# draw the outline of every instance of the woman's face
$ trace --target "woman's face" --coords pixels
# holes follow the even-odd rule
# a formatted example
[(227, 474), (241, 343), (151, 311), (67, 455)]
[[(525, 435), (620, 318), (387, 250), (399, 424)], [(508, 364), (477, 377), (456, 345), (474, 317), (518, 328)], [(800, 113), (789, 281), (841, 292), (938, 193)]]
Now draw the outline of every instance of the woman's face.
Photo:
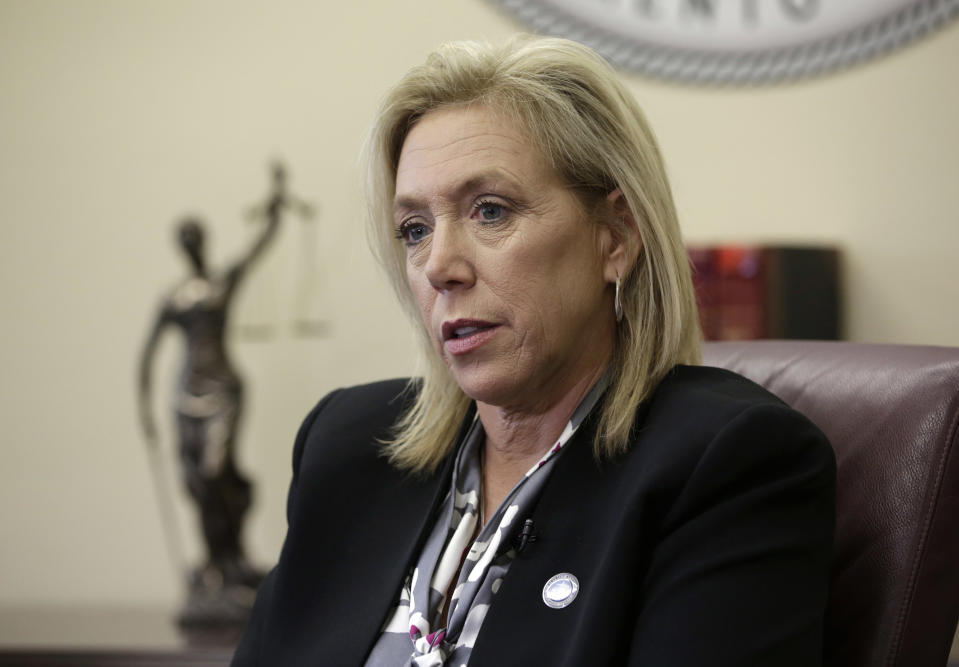
[(407, 276), (430, 337), (461, 388), (473, 399), (493, 405), (529, 410), (548, 408), (577, 382), (601, 374), (611, 355), (615, 325), (611, 286), (617, 271), (608, 259), (611, 237), (607, 227), (588, 219), (578, 198), (535, 149), (522, 131), (482, 106), (435, 110), (418, 121), (403, 144), (397, 170), (394, 224), (407, 250)]

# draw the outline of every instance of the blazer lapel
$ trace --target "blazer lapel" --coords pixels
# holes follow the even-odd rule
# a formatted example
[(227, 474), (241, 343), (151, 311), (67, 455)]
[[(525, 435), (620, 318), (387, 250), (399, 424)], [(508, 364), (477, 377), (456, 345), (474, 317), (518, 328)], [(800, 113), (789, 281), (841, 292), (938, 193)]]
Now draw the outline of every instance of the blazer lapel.
[[(592, 642), (604, 641), (603, 637), (584, 637), (581, 613), (588, 607), (600, 616), (611, 612), (589, 600), (598, 584), (593, 576), (595, 565), (609, 561), (612, 538), (605, 534), (607, 524), (613, 525), (606, 513), (620, 504), (609, 482), (622, 474), (622, 458), (596, 463), (592, 447), (598, 416), (598, 405), (562, 452), (531, 515), (534, 539), (513, 561), (484, 622), (471, 655), (470, 665), (494, 665), (502, 663), (503, 647), (512, 647), (514, 659), (535, 646), (535, 664), (589, 664), (588, 649)], [(573, 573), (580, 582), (579, 598), (566, 608), (552, 609), (543, 602), (543, 587), (550, 578), (561, 573)], [(637, 413), (635, 424), (640, 424), (648, 411), (648, 403), (643, 403)], [(602, 586), (616, 586), (615, 582), (603, 581)], [(586, 652), (574, 658), (574, 650)], [(610, 619), (609, 628), (615, 627), (614, 619)], [(597, 534), (606, 539), (594, 539)]]
[(590, 416), (566, 446), (555, 466), (532, 513), (534, 542), (530, 542), (512, 563), (484, 622), (473, 649), (470, 664), (495, 665), (502, 658), (504, 646), (524, 646), (533, 641), (539, 648), (542, 664), (566, 664), (563, 657), (568, 639), (553, 622), (555, 616), (569, 616), (566, 610), (548, 609), (542, 599), (542, 587), (551, 576), (574, 569), (566, 566), (570, 552), (581, 549), (583, 545), (567, 542), (567, 525), (591, 520), (589, 489), (601, 483), (600, 471), (592, 455), (593, 420)]
[[(287, 561), (276, 584), (285, 601), (283, 607), (293, 612), (278, 620), (276, 649), (293, 661), (285, 664), (361, 664), (376, 640), (400, 590), (401, 585), (432, 526), (434, 515), (448, 488), (454, 458), (451, 454), (438, 472), (426, 477), (417, 477), (396, 470), (379, 453), (353, 458), (347, 467), (331, 466), (343, 479), (305, 474), (310, 483), (350, 485), (352, 492), (348, 506), (329, 506), (328, 498), (344, 497), (344, 493), (320, 488), (314, 496), (297, 502), (296, 520), (302, 525), (290, 531), (298, 543), (284, 545), (284, 556)], [(370, 450), (369, 441), (348, 443), (343, 451)], [(460, 437), (473, 418), (472, 408), (460, 429)], [(315, 530), (303, 530), (303, 524), (317, 526)], [(313, 495), (305, 488), (298, 492)]]

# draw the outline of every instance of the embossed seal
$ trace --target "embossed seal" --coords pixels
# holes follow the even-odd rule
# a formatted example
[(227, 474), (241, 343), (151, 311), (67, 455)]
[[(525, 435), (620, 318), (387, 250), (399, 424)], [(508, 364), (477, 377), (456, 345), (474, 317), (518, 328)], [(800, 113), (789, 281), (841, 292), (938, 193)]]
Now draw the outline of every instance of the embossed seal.
[(897, 48), (959, 16), (959, 0), (487, 0), (502, 7), (536, 33), (567, 37), (592, 47), (616, 66), (654, 77), (702, 83), (707, 82), (759, 83), (786, 80), (836, 69)]

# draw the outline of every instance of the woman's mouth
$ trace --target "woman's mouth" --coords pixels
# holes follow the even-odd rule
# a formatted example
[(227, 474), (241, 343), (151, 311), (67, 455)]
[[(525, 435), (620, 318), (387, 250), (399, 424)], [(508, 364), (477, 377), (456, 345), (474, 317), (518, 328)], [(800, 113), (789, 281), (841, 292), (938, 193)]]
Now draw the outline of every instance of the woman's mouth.
[(469, 353), (480, 347), (493, 337), (499, 325), (491, 322), (476, 320), (460, 319), (444, 322), (442, 326), (443, 345), (446, 351), (453, 355), (460, 355)]

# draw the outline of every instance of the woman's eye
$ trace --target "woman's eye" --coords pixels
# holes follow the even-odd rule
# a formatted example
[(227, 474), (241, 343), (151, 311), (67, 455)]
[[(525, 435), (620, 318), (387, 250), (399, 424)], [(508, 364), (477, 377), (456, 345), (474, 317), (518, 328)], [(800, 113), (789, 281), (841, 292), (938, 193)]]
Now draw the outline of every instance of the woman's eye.
[(504, 208), (502, 205), (492, 202), (483, 202), (478, 207), (478, 211), (481, 221), (486, 222), (496, 222), (501, 220), (504, 216)]
[(415, 245), (422, 241), (429, 233), (429, 228), (424, 224), (416, 222), (406, 222), (401, 227), (398, 236), (410, 246)]

